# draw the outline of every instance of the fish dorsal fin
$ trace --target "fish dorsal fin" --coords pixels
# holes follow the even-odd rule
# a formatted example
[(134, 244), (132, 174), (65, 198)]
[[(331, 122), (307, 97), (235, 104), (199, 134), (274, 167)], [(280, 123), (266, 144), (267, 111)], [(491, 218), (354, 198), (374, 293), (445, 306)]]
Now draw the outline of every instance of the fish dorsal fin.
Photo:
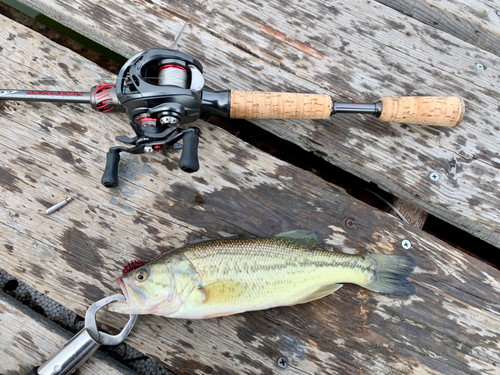
[(305, 303), (319, 299), (320, 299), (326, 296), (335, 292), (343, 286), (343, 284), (327, 284), (329, 285), (324, 285), (307, 294), (302, 296), (302, 297), (295, 301), (295, 304), (300, 304)]
[(205, 304), (226, 304), (235, 303), (238, 299), (243, 297), (245, 293), (245, 289), (241, 282), (227, 280), (225, 281), (221, 281), (206, 285), (200, 289), (205, 295), (205, 300), (202, 302)]
[(320, 240), (318, 236), (314, 231), (306, 230), (296, 230), (280, 233), (272, 237), (285, 239), (302, 245), (306, 247), (311, 249), (315, 248), (320, 244)]

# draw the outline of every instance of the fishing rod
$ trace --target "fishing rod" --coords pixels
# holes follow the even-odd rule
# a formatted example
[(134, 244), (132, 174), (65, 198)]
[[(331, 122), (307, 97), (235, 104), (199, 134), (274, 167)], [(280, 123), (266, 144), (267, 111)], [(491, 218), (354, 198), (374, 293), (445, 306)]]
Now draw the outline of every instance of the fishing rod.
[(236, 119), (325, 119), (338, 113), (350, 113), (375, 115), (380, 121), (451, 127), (460, 123), (464, 116), (465, 106), (463, 100), (457, 97), (433, 97), (425, 96), (403, 97), (384, 97), (374, 103), (344, 103), (335, 101), (330, 95), (230, 90), (216, 92), (204, 89), (203, 68), (199, 61), (181, 52), (167, 49), (151, 49), (139, 53), (130, 58), (119, 71), (115, 85), (103, 84), (95, 86), (88, 92), (29, 90), (0, 90), (0, 100), (82, 103), (90, 104), (96, 111), (104, 113), (119, 111), (128, 114), (130, 125), (135, 133), (135, 137), (117, 136), (115, 140), (134, 147), (115, 146), (109, 149), (101, 183), (109, 188), (118, 186), (118, 167), (121, 152), (136, 154), (182, 149), (178, 167), (189, 174), (199, 169), (198, 154), (198, 128), (183, 129), (179, 126), (194, 122), (202, 116), (214, 115)]

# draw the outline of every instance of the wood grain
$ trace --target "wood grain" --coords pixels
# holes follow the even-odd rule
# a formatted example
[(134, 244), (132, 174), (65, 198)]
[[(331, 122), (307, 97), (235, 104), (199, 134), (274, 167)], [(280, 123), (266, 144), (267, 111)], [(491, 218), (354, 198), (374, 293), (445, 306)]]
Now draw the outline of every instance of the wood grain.
[[(461, 125), (453, 128), (433, 128), (383, 123), (370, 116), (337, 115), (325, 120), (252, 120), (258, 125), (322, 157), (326, 160), (413, 203), (422, 209), (494, 245), (500, 245), (500, 197), (495, 192), (499, 183), (500, 142), (495, 137), (500, 116), (497, 110), (500, 93), (498, 82), (498, 56), (434, 28), (423, 24), (379, 3), (362, 0), (351, 2), (308, 0), (301, 3), (276, 0), (256, 3), (252, 1), (226, 2), (222, 7), (218, 1), (163, 1), (112, 3), (101, 15), (102, 3), (95, 1), (74, 1), (22, 0), (27, 4), (44, 11), (63, 23), (127, 56), (130, 52), (158, 46), (160, 35), (169, 34), (161, 45), (180, 49), (202, 62), (207, 85), (212, 89), (231, 89), (261, 91), (313, 92), (330, 95), (339, 101), (373, 102), (384, 96), (457, 96), (465, 99), (467, 113)], [(126, 14), (145, 14), (144, 19), (132, 18), (130, 29), (121, 27)], [(428, 178), (433, 171), (441, 175), (437, 184)], [(479, 60), (488, 69), (480, 70), (476, 67)], [(141, 27), (149, 32), (137, 34)]]
[(230, 113), (230, 118), (241, 119), (323, 119), (330, 117), (332, 109), (332, 101), (331, 97), (327, 95), (269, 92), (249, 91), (231, 90)]
[[(2, 329), (2, 338), (0, 342), (0, 351), (2, 360), (0, 362), (0, 373), (7, 375), (25, 374), (35, 367), (41, 365), (64, 346), (73, 336), (70, 332), (64, 330), (52, 322), (44, 318), (6, 294), (0, 291), (0, 325)], [(98, 351), (77, 370), (74, 374), (96, 375), (100, 374), (119, 375), (130, 375), (137, 374)]]
[(447, 97), (445, 98), (420, 96), (422, 97), (385, 97), (381, 98), (382, 106), (382, 111), (379, 120), (389, 122), (395, 122), (407, 124), (415, 124), (431, 126), (439, 126), (452, 127), (457, 125), (462, 121), (465, 114), (465, 103), (461, 98), (455, 97)]
[(496, 13), (500, 10), (497, 2), (486, 0), (457, 0), (444, 2), (437, 0), (414, 0), (410, 2), (394, 0), (376, 0), (379, 2), (432, 27), (450, 34), (469, 43), (500, 56), (500, 16)]
[[(310, 173), (291, 166), (256, 149), (218, 128), (201, 121), (194, 123), (201, 129), (200, 150), (200, 171), (188, 175), (177, 168), (178, 154), (124, 155), (119, 172), (121, 183), (118, 189), (106, 189), (99, 183), (107, 149), (115, 143), (113, 136), (131, 133), (125, 116), (117, 114), (98, 114), (85, 105), (3, 102), (0, 109), (0, 169), (0, 264), (10, 273), (81, 315), (96, 300), (119, 291), (115, 280), (124, 264), (133, 259), (149, 259), (159, 253), (195, 240), (231, 235), (266, 236), (289, 230), (304, 228), (316, 231), (325, 238), (325, 249), (348, 253), (388, 253), (405, 254), (416, 259), (417, 267), (412, 279), (418, 290), (414, 296), (403, 298), (373, 293), (348, 284), (332, 296), (304, 305), (275, 309), (204, 321), (185, 321), (142, 315), (126, 342), (166, 365), (177, 374), (280, 374), (284, 371), (276, 366), (278, 357), (284, 354), (291, 362), (286, 372), (292, 374), (474, 374), (499, 372), (498, 360), (500, 325), (500, 272), (483, 262), (461, 253), (421, 231), (346, 195), (341, 190)], [(49, 89), (82, 90), (99, 82), (112, 82), (114, 78), (86, 60), (7, 20), (0, 18), (0, 62), (8, 72), (2, 78), (4, 87), (28, 87), (43, 81)], [(112, 331), (124, 325), (125, 317), (104, 313), (98, 316), (100, 328)], [(77, 198), (49, 217), (44, 213), (46, 208), (68, 195), (75, 194)], [(354, 230), (344, 226), (347, 217), (357, 222)], [(405, 238), (413, 244), (407, 252), (400, 244)]]
[[(395, 199), (392, 203), (393, 205), (398, 211), (409, 223), (417, 228), (422, 229), (428, 216), (428, 213), (420, 209), (406, 200), (399, 199)], [(391, 209), (389, 212), (395, 216), (398, 215)]]

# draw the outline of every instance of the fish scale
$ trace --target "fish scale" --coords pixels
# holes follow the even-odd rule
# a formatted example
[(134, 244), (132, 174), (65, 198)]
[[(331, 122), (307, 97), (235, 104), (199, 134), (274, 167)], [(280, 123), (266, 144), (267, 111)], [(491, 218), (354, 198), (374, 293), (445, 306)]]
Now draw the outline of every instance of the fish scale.
[[(321, 275), (329, 281), (335, 281), (330, 270), (334, 268), (336, 273), (342, 276), (351, 274), (353, 270), (369, 270), (368, 264), (361, 257), (316, 250), (310, 250), (303, 246), (289, 241), (277, 239), (257, 239), (245, 240), (217, 240), (210, 243), (206, 242), (188, 246), (177, 250), (190, 260), (198, 271), (203, 280), (207, 283), (216, 282), (224, 274), (234, 281), (235, 278), (245, 280), (245, 272), (239, 272), (247, 269), (247, 274), (262, 272), (271, 278), (283, 281), (282, 275), (273, 271), (286, 270), (287, 275), (296, 274), (309, 276), (308, 270), (303, 267), (310, 267), (317, 271), (321, 268), (328, 268)], [(349, 282), (345, 278), (342, 282)]]
[[(201, 242), (183, 247), (157, 257), (118, 280), (128, 300), (110, 305), (110, 310), (127, 313), (149, 313), (178, 318), (197, 319), (224, 316), (247, 311), (309, 302), (332, 293), (341, 287), (341, 283), (354, 283), (374, 291), (402, 295), (414, 294), (414, 285), (406, 279), (414, 268), (413, 260), (405, 256), (376, 254), (354, 255), (342, 254), (316, 249), (319, 241), (308, 231), (294, 231), (267, 238), (225, 238)], [(138, 275), (143, 275), (143, 279), (138, 281)]]

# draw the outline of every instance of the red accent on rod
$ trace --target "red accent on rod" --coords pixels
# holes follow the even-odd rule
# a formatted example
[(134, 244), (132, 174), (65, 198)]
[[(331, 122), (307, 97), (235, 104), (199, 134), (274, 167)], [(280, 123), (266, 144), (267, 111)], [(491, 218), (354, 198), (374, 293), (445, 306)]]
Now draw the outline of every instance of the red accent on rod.
[(115, 108), (112, 104), (113, 100), (110, 94), (109, 90), (115, 88), (115, 86), (111, 84), (103, 84), (96, 86), (95, 94), (96, 98), (96, 110), (102, 113), (110, 112)]
[(38, 91), (28, 90), (26, 93), (29, 95), (43, 95), (62, 96), (83, 96), (83, 93), (79, 92), (70, 92), (50, 91)]

